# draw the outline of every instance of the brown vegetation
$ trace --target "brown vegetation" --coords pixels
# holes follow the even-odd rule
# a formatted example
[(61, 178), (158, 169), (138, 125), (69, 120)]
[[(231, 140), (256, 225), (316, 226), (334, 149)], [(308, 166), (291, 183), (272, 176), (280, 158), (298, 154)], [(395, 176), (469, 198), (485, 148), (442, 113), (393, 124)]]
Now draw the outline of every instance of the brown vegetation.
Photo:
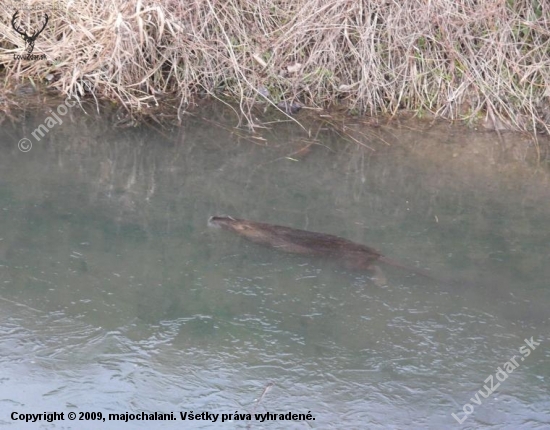
[(69, 4), (53, 2), (62, 9), (52, 9), (52, 1), (30, 0), (34, 11), (22, 10), (19, 15), (22, 28), (39, 28), (45, 11), (49, 16), (49, 23), (36, 42), (33, 54), (46, 54), (47, 60), (33, 61), (15, 60), (12, 55), (24, 53), (24, 41), (10, 26), (15, 4), (6, 5), (0, 25), (0, 67), (6, 83), (28, 79), (43, 81), (64, 94), (75, 96), (92, 93), (94, 97), (117, 101), (133, 112), (147, 113), (171, 96), (169, 105), (179, 116), (199, 95), (209, 95), (225, 101), (237, 101), (243, 114), (252, 123), (251, 107), (259, 103), (299, 102), (310, 107), (344, 106), (352, 113), (395, 113), (402, 109), (446, 118), (472, 121), (487, 120), (497, 129), (501, 127), (533, 131), (550, 131), (550, 5), (543, 0), (427, 0), (381, 1), (265, 0), (190, 1), (120, 0), (85, 0)]

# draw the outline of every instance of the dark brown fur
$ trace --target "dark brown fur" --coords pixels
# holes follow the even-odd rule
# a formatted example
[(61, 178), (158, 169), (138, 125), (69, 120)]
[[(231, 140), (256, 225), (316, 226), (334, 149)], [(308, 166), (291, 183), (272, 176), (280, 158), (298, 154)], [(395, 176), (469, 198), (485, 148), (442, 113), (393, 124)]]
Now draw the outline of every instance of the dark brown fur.
[(209, 226), (218, 227), (234, 232), (253, 242), (273, 248), (284, 252), (311, 256), (323, 257), (340, 262), (348, 269), (377, 271), (376, 263), (380, 262), (407, 270), (414, 273), (433, 279), (431, 275), (421, 270), (408, 267), (384, 256), (375, 249), (333, 235), (302, 230), (281, 226), (241, 219), (237, 219), (227, 216), (212, 216), (208, 222)]

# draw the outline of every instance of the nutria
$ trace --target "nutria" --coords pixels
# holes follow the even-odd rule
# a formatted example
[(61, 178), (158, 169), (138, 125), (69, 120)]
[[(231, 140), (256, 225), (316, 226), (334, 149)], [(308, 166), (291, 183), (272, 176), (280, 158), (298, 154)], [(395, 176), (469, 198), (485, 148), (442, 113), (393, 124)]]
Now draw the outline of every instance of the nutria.
[(333, 235), (302, 230), (281, 226), (241, 219), (233, 218), (229, 216), (211, 216), (208, 222), (209, 226), (222, 228), (236, 233), (253, 242), (271, 247), (284, 252), (312, 256), (323, 257), (340, 262), (348, 269), (372, 271), (381, 283), (384, 278), (383, 274), (375, 263), (379, 262), (406, 270), (428, 278), (435, 279), (430, 275), (422, 270), (406, 266), (383, 255), (373, 248), (342, 238)]

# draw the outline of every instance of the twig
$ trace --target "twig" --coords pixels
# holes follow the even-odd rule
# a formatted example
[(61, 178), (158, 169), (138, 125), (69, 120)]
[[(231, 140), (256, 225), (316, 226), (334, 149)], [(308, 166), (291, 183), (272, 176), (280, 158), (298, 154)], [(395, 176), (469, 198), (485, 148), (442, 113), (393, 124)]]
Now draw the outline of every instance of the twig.
[[(274, 383), (270, 382), (264, 387), (263, 391), (260, 396), (256, 401), (253, 409), (252, 410), (251, 415), (254, 415), (256, 410), (258, 406), (265, 396), (271, 389), (274, 385)], [(252, 422), (251, 422), (247, 425), (247, 429), (251, 429)]]

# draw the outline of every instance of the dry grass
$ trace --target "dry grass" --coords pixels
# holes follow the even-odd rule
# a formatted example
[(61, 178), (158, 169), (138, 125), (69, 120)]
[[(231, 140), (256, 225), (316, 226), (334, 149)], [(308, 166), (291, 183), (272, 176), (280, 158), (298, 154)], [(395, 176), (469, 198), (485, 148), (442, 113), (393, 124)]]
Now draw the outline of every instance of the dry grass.
[[(30, 5), (43, 8), (51, 16), (48, 26), (36, 41), (35, 54), (46, 54), (48, 61), (14, 61), (12, 53), (21, 54), (25, 44), (10, 26), (12, 10), (7, 10), (0, 25), (0, 67), (7, 83), (25, 78), (51, 79), (50, 85), (65, 94), (76, 96), (87, 92), (82, 82), (87, 82), (95, 97), (116, 100), (134, 112), (147, 112), (169, 93), (179, 101), (170, 105), (178, 115), (189, 106), (197, 95), (207, 94), (225, 101), (238, 101), (242, 114), (252, 123), (251, 107), (269, 93), (269, 103), (297, 100), (310, 107), (346, 106), (351, 113), (395, 113), (403, 109), (447, 118), (474, 121), (488, 119), (495, 125), (520, 130), (550, 132), (550, 2), (539, 0), (414, 0), (393, 1), (371, 0), (261, 0), (166, 0), (88, 0), (60, 3), (62, 10), (51, 10), (51, 1), (29, 1)], [(21, 11), (22, 24), (34, 29), (42, 19), (40, 13)]]

